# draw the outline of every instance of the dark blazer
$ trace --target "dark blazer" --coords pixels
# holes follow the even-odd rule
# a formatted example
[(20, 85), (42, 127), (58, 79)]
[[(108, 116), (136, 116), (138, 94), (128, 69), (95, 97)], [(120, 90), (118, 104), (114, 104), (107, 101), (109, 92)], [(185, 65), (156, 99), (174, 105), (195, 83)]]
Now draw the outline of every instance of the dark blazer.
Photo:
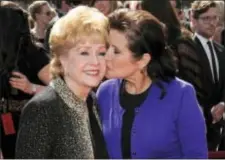
[(178, 62), (178, 76), (182, 79), (191, 83), (195, 88), (197, 95), (199, 103), (203, 110), (206, 122), (207, 128), (207, 132), (208, 146), (209, 150), (215, 150), (220, 143), (221, 139), (220, 128), (224, 125), (224, 121), (217, 122), (216, 124), (212, 124), (213, 119), (211, 112), (212, 107), (220, 102), (225, 101), (225, 51), (223, 46), (214, 42), (214, 47), (218, 58), (219, 68), (219, 82), (216, 86), (213, 80), (208, 58), (200, 41), (196, 36), (195, 38), (189, 37), (182, 37), (177, 43), (176, 47), (176, 51)]
[[(84, 159), (107, 158), (105, 153), (103, 140), (96, 142), (92, 130), (91, 121), (86, 103), (77, 97), (69, 90), (64, 81), (60, 79), (55, 79), (48, 88), (41, 93), (35, 96), (25, 107), (22, 113), (16, 148), (16, 158), (21, 159), (43, 159)], [(93, 105), (92, 111), (96, 121), (96, 125), (101, 129), (100, 122), (95, 105)]]
[(204, 49), (200, 41), (197, 37), (193, 38), (197, 45), (199, 59), (200, 61), (199, 62), (202, 66), (202, 70), (203, 76), (202, 78), (203, 84), (208, 93), (206, 97), (200, 101), (201, 105), (203, 105), (204, 108), (210, 108), (210, 110), (213, 105), (217, 104), (222, 101), (225, 102), (225, 51), (223, 46), (219, 44), (214, 42), (213, 44), (215, 49), (218, 60), (219, 66), (219, 84), (217, 85), (214, 84), (210, 67), (209, 61), (206, 54)]

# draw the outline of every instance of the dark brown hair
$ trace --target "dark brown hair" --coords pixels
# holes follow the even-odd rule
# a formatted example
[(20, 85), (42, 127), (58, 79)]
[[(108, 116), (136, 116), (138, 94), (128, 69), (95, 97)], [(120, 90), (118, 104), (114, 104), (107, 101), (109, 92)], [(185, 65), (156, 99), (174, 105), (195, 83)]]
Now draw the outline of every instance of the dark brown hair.
[(181, 25), (174, 9), (169, 1), (170, 0), (160, 0), (160, 4), (158, 1), (158, 0), (143, 0), (142, 3), (142, 9), (147, 11), (153, 15), (166, 25), (167, 29), (167, 41), (169, 45), (173, 45), (176, 42), (177, 38), (181, 36)]
[(160, 88), (164, 89), (160, 83), (161, 80), (167, 82), (174, 78), (176, 73), (176, 68), (174, 59), (172, 54), (166, 46), (166, 40), (162, 23), (155, 17), (149, 13), (145, 11), (141, 10), (120, 9), (109, 15), (110, 27), (112, 29), (118, 30), (119, 32), (124, 33), (127, 39), (128, 43), (128, 47), (132, 53), (134, 58), (139, 59), (146, 53), (150, 54), (151, 60), (147, 66), (146, 65), (148, 75), (152, 80), (154, 82), (158, 83)]

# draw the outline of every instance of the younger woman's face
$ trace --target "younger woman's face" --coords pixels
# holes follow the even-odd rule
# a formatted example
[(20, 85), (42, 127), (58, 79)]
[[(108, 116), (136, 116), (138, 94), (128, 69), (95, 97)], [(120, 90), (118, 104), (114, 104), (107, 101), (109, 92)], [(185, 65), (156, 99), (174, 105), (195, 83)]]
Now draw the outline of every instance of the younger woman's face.
[(107, 53), (105, 57), (106, 61), (107, 68), (106, 75), (107, 78), (118, 78), (125, 79), (133, 76), (136, 72), (140, 72), (140, 66), (138, 60), (135, 59), (132, 54), (128, 47), (128, 41), (124, 33), (122, 33), (114, 29), (111, 29), (110, 32), (110, 46)]

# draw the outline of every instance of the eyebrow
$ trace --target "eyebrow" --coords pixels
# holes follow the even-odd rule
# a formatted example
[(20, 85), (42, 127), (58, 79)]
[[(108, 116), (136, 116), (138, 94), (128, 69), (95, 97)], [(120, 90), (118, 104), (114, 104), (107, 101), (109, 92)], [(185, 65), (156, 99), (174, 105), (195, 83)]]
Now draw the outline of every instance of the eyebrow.
[[(79, 50), (83, 48), (88, 49), (92, 48), (92, 46), (88, 46), (82, 45), (84, 46), (78, 46), (77, 49)], [(98, 49), (101, 50), (106, 49), (106, 46), (102, 45), (101, 47), (100, 45)]]
[(111, 46), (113, 47), (117, 50), (120, 51), (120, 49), (117, 49), (119, 48), (114, 45)]

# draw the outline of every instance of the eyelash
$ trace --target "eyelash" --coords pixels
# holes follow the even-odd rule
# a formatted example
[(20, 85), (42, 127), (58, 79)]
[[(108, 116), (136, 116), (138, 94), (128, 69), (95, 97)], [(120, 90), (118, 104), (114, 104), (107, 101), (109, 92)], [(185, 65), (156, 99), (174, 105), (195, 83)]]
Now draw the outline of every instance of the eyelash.
[[(84, 56), (88, 56), (90, 54), (87, 52), (81, 52), (80, 54)], [(106, 53), (105, 52), (101, 52), (99, 53), (98, 54), (98, 55), (103, 56), (105, 56)]]
[(99, 55), (101, 56), (105, 56), (107, 54), (104, 52), (100, 52)]
[(115, 55), (116, 54), (120, 54), (120, 53), (118, 50), (114, 50)]
[(90, 54), (87, 52), (81, 52), (80, 54), (85, 56)]

